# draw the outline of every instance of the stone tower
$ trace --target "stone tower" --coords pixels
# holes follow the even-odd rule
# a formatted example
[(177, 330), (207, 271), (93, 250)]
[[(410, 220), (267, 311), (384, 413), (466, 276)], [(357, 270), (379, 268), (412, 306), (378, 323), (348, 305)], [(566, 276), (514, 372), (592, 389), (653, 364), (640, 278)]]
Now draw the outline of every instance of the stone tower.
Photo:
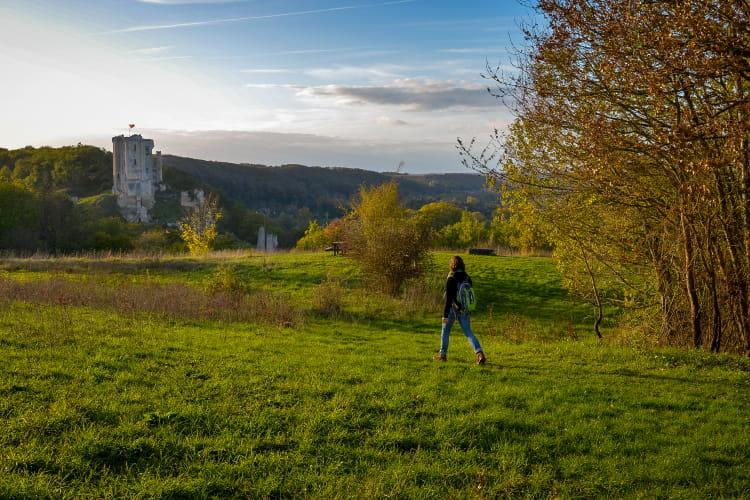
[(154, 206), (156, 191), (162, 188), (162, 166), (161, 151), (153, 152), (154, 141), (136, 134), (129, 136), (120, 135), (112, 138), (113, 144), (113, 193), (117, 198), (118, 207), (123, 217), (129, 222), (150, 222), (149, 210)]

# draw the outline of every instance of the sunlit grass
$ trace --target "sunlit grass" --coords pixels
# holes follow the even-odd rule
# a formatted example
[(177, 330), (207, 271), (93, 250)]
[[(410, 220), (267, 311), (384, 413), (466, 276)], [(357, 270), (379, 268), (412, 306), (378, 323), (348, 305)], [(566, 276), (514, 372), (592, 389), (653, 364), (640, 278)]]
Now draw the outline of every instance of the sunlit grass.
[[(473, 320), (490, 362), (479, 368), (460, 333), (453, 338), (448, 363), (431, 361), (439, 341), (441, 254), (434, 277), (407, 293), (410, 301), (374, 296), (363, 290), (348, 260), (325, 255), (252, 256), (196, 261), (193, 270), (152, 267), (150, 278), (138, 275), (132, 290), (168, 283), (207, 293), (209, 283), (233, 289), (235, 277), (252, 293), (277, 292), (302, 315), (294, 324), (248, 317), (241, 321), (139, 310), (125, 311), (102, 305), (0, 298), (0, 424), (0, 498), (721, 498), (741, 498), (750, 495), (750, 429), (748, 423), (750, 364), (745, 358), (668, 350), (637, 351), (596, 342), (586, 328), (588, 308), (570, 301), (556, 284), (553, 264), (546, 259), (466, 258), (486, 307)], [(54, 279), (71, 279), (74, 287), (129, 275), (129, 268), (67, 273), (41, 268), (30, 273), (54, 273)], [(337, 294), (326, 307), (312, 300), (322, 287), (335, 288)], [(12, 270), (2, 277), (11, 281), (30, 271)]]

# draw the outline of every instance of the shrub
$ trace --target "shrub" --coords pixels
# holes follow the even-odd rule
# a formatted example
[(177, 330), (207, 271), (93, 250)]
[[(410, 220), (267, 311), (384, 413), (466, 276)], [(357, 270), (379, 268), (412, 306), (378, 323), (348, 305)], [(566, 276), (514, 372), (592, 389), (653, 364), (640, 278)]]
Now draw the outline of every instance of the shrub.
[(247, 293), (247, 285), (237, 276), (235, 268), (231, 266), (220, 266), (214, 273), (205, 286), (206, 291), (211, 295), (225, 294), (234, 297), (244, 297)]
[(429, 262), (429, 239), (428, 232), (420, 227), (413, 219), (408, 219), (406, 210), (399, 200), (397, 184), (393, 181), (383, 185), (371, 188), (361, 187), (358, 199), (353, 202), (346, 217), (345, 230), (348, 254), (358, 263), (369, 286), (396, 297), (406, 280), (423, 276)]
[(135, 242), (135, 248), (140, 251), (145, 252), (159, 252), (168, 250), (172, 243), (170, 240), (168, 233), (160, 229), (154, 229), (140, 234)]
[(303, 237), (299, 239), (296, 245), (296, 249), (301, 250), (321, 250), (327, 248), (332, 244), (332, 240), (317, 223), (316, 221), (312, 220), (309, 224), (308, 228), (305, 232)]
[(324, 317), (336, 317), (342, 313), (345, 303), (346, 290), (342, 287), (341, 283), (334, 280), (329, 273), (326, 280), (322, 282), (314, 288), (312, 299), (312, 308), (314, 312)]

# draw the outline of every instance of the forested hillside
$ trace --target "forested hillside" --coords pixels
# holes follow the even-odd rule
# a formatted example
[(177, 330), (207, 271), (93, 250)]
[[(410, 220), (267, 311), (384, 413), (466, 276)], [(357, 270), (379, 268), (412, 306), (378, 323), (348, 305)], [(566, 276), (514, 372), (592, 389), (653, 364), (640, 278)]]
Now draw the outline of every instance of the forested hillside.
[(343, 209), (358, 192), (361, 186), (378, 186), (397, 177), (400, 196), (406, 206), (416, 211), (426, 205), (437, 202), (450, 204), (456, 213), (448, 220), (452, 224), (459, 221), (462, 210), (475, 214), (482, 222), (490, 220), (497, 206), (497, 194), (486, 189), (483, 176), (472, 174), (409, 175), (393, 173), (379, 173), (358, 169), (311, 167), (292, 165), (273, 167), (258, 165), (224, 163), (164, 155), (164, 181), (168, 189), (157, 194), (156, 206), (150, 211), (155, 224), (150, 225), (127, 223), (120, 217), (112, 193), (112, 153), (104, 149), (79, 144), (59, 148), (30, 146), (15, 150), (0, 149), (0, 249), (7, 250), (65, 252), (84, 250), (179, 249), (182, 243), (173, 227), (182, 214), (179, 201), (181, 191), (198, 188), (218, 194), (222, 216), (218, 226), (221, 236), (216, 243), (217, 248), (254, 244), (261, 225), (276, 234), (282, 247), (293, 248), (312, 220), (325, 224), (343, 215)]
[(497, 194), (486, 190), (484, 176), (469, 173), (458, 174), (405, 175), (393, 173), (380, 173), (358, 169), (311, 167), (299, 165), (288, 165), (273, 167), (257, 165), (224, 163), (164, 155), (164, 166), (185, 172), (198, 181), (220, 189), (229, 197), (254, 210), (265, 210), (278, 214), (305, 207), (320, 218), (340, 215), (340, 206), (348, 202), (363, 184), (368, 186), (381, 185), (396, 177), (399, 184), (399, 193), (410, 208), (417, 209), (430, 202), (443, 201), (484, 213), (489, 216), (496, 206)]
[(56, 190), (64, 190), (72, 196), (79, 197), (95, 195), (112, 189), (112, 153), (103, 149), (79, 144), (75, 146), (69, 146), (58, 148), (47, 147), (35, 148), (29, 146), (15, 150), (0, 149), (0, 181), (13, 182), (37, 191), (46, 192)]

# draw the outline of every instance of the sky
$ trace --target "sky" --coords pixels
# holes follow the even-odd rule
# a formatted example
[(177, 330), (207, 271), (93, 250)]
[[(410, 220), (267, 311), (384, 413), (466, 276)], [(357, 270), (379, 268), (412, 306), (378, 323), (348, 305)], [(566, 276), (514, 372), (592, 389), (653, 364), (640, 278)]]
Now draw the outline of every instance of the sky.
[(1, 98), (0, 147), (9, 148), (90, 144), (112, 151), (112, 136), (135, 133), (154, 140), (156, 149), (169, 154), (209, 160), (270, 165), (296, 164), (413, 173), (467, 172), (456, 149), (457, 138), (486, 142), (494, 128), (504, 129), (513, 117), (487, 90), (493, 83), (482, 76), (488, 65), (512, 70), (513, 46), (523, 45), (519, 25), (532, 21), (532, 10), (512, 0), (0, 0), (0, 94)]

